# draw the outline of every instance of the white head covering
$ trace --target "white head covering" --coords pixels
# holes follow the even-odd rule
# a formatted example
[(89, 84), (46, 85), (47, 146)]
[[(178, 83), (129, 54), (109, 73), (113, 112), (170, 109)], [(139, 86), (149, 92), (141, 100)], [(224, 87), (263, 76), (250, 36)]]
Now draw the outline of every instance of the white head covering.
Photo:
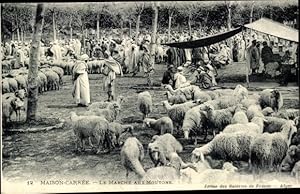
[(89, 59), (89, 56), (86, 54), (82, 54), (84, 55), (81, 55), (80, 59), (83, 61), (85, 61)]

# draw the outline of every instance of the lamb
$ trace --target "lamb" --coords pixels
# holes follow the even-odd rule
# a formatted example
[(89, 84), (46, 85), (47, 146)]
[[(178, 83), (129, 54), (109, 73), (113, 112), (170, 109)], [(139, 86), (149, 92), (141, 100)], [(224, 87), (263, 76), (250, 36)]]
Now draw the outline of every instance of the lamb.
[(298, 146), (294, 145), (292, 145), (289, 147), (285, 157), (282, 162), (280, 166), (280, 171), (285, 172), (290, 172), (293, 168), (296, 162), (298, 162), (300, 159), (300, 143)]
[(159, 165), (159, 164), (163, 165), (167, 165), (167, 160), (170, 160), (171, 156), (171, 154), (175, 152), (178, 153), (182, 152), (183, 148), (181, 144), (176, 140), (174, 136), (168, 133), (166, 133), (166, 134), (158, 136), (158, 135), (153, 136), (152, 141), (148, 145), (149, 154), (151, 159), (155, 166), (155, 167)]
[(238, 104), (234, 114), (231, 120), (231, 124), (239, 123), (241, 124), (245, 124), (249, 122), (246, 114), (243, 110), (243, 109), (241, 104)]
[(195, 133), (200, 130), (205, 130), (201, 132), (205, 132), (205, 139), (207, 135), (206, 125), (207, 127), (207, 116), (205, 111), (200, 110), (200, 105), (198, 106), (196, 106), (191, 109), (187, 111), (184, 117), (182, 128), (182, 130), (184, 133), (184, 138), (187, 139), (189, 138), (189, 135), (191, 131)]
[(269, 168), (275, 167), (278, 171), (281, 163), (285, 156), (291, 141), (292, 136), (297, 130), (295, 126), (293, 121), (287, 121), (282, 127), (281, 132), (272, 133), (272, 134), (268, 133), (264, 133), (257, 136), (253, 142), (251, 146), (251, 153), (250, 157), (252, 169), (254, 173), (258, 171), (266, 169), (266, 167), (271, 167)]
[(249, 120), (250, 120), (254, 117), (256, 116), (259, 117), (264, 117), (263, 113), (261, 111), (261, 107), (258, 105), (250, 105), (246, 112), (246, 114)]
[(97, 116), (78, 116), (75, 112), (71, 112), (70, 117), (71, 125), (74, 131), (74, 133), (76, 137), (76, 143), (75, 148), (76, 150), (80, 150), (78, 147), (79, 144), (81, 149), (85, 150), (85, 139), (89, 139), (90, 141), (89, 142), (93, 149), (94, 148), (92, 144), (91, 139), (95, 139), (96, 140), (97, 148), (98, 148), (96, 154), (100, 153), (101, 149), (101, 145), (103, 149), (105, 143), (107, 143), (112, 146), (112, 143), (110, 138), (109, 125), (108, 121), (105, 118)]
[(299, 161), (297, 162), (296, 163), (293, 168), (291, 172), (291, 176), (294, 176), (296, 179), (298, 184), (299, 180), (300, 168), (300, 161)]
[(272, 116), (274, 112), (274, 111), (271, 107), (267, 107), (262, 110), (262, 114), (265, 116)]
[(129, 171), (132, 171), (136, 173), (140, 178), (144, 177), (145, 173), (145, 171), (141, 163), (144, 157), (144, 150), (143, 146), (137, 138), (133, 137), (129, 137), (125, 142), (122, 148), (120, 153), (121, 157), (121, 162), (124, 167), (125, 167), (126, 171), (126, 177), (128, 177), (129, 173)]
[(276, 113), (283, 105), (283, 101), (282, 94), (276, 89), (264, 89), (260, 94), (259, 102), (261, 107), (263, 108), (267, 107), (271, 107)]
[(207, 114), (208, 124), (211, 129), (213, 129), (213, 133), (215, 137), (216, 130), (217, 131), (222, 131), (229, 123), (230, 125), (233, 115), (233, 113), (236, 107), (230, 107), (226, 109), (218, 110), (213, 110), (215, 109), (211, 106), (207, 106), (205, 110), (207, 111)]
[(108, 108), (102, 109), (98, 109), (90, 110), (85, 112), (84, 115), (89, 116), (87, 115), (102, 116), (109, 122), (112, 122), (116, 120), (120, 110), (120, 107), (118, 103), (116, 102), (114, 102), (107, 107)]
[[(108, 106), (109, 105), (113, 103), (114, 102), (105, 102), (107, 101), (103, 102), (103, 101), (101, 102), (95, 102), (89, 105), (88, 110), (101, 109), (107, 108)], [(117, 101), (113, 101), (116, 102), (120, 105), (121, 108), (121, 106), (124, 101), (124, 97), (122, 96), (118, 96)]]
[(258, 117), (253, 117), (253, 118), (250, 123), (245, 123), (243, 124), (239, 123), (235, 124), (231, 124), (225, 127), (225, 130), (224, 128), (223, 133), (232, 133), (240, 131), (243, 131), (248, 132), (246, 131), (258, 133), (262, 134), (264, 129), (264, 118)]
[(18, 90), (18, 85), (17, 81), (13, 78), (6, 78), (9, 84), (9, 88), (10, 92), (14, 92)]
[(59, 81), (60, 79), (58, 74), (49, 68), (43, 68), (39, 70), (42, 72), (46, 75), (47, 79), (47, 88), (48, 92), (50, 90), (59, 90), (60, 86), (59, 88)]
[(123, 125), (119, 123), (115, 122), (111, 122), (110, 124), (109, 122), (109, 131), (113, 133), (114, 134), (115, 134), (116, 139), (112, 141), (116, 145), (120, 145), (119, 139), (122, 134), (126, 132), (128, 132), (132, 133), (132, 130), (135, 128), (131, 125)]
[(288, 120), (280, 118), (272, 117), (265, 117), (265, 121), (264, 132), (272, 133), (275, 132), (280, 132), (282, 127)]
[(168, 117), (160, 117), (162, 118), (155, 120), (157, 119), (145, 118), (143, 122), (143, 127), (147, 126), (157, 131), (162, 135), (166, 133), (174, 134), (173, 133), (174, 128), (172, 120)]
[(168, 102), (169, 101), (163, 101), (163, 105), (167, 111), (168, 116), (170, 117), (173, 122), (175, 129), (179, 130), (183, 123), (184, 117), (186, 112), (193, 107), (197, 105), (197, 102), (189, 101), (185, 103), (181, 104), (176, 104), (171, 106)]
[(194, 162), (200, 161), (204, 161), (205, 157), (208, 156), (212, 157), (214, 159), (219, 159), (229, 161), (249, 161), (250, 155), (250, 147), (257, 135), (257, 133), (250, 131), (241, 131), (237, 132), (231, 133), (226, 133), (222, 132), (222, 133), (216, 135), (210, 142), (199, 148), (195, 148), (192, 153), (191, 161)]
[(186, 96), (184, 94), (176, 95), (172, 95), (168, 90), (166, 93), (167, 98), (169, 102), (169, 103), (174, 104), (180, 104), (186, 102), (187, 102)]
[(143, 113), (143, 121), (152, 111), (152, 98), (149, 92), (147, 91), (143, 92), (142, 92), (138, 94), (138, 106), (139, 110)]

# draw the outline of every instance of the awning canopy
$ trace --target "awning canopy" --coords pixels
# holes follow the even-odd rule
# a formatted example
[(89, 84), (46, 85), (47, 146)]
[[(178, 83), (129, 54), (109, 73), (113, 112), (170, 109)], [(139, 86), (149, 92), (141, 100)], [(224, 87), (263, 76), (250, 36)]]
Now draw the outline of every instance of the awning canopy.
[(169, 43), (163, 44), (161, 45), (166, 45), (171, 47), (184, 48), (195, 48), (200, 47), (207, 46), (220, 42), (229, 38), (240, 32), (241, 32), (243, 27), (239, 27), (229, 31), (201, 38), (200, 39), (191, 41), (183, 42)]
[(299, 43), (298, 42), (298, 30), (284, 25), (278, 22), (266, 18), (262, 18), (249, 24), (243, 25), (247, 28), (263, 33), (278, 37), (279, 38), (295, 42)]

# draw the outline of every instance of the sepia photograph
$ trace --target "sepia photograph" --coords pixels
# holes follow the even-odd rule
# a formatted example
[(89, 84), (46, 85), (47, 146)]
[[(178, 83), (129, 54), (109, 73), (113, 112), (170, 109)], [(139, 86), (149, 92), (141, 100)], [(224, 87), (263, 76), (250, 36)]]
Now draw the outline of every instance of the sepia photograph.
[(299, 73), (299, 2), (295, 0), (277, 0), (209, 1), (199, 0), (195, 1), (132, 1), (1, 3), (1, 128), (1, 193), (47, 193), (155, 191), (281, 189), (300, 188), (300, 136)]

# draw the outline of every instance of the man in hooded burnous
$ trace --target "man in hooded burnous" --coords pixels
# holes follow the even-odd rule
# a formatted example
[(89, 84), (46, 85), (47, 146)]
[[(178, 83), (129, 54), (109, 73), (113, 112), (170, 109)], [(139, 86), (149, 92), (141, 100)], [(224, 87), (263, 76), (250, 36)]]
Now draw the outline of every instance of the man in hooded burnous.
[(82, 106), (86, 107), (89, 105), (90, 101), (90, 92), (88, 74), (87, 72), (88, 68), (87, 63), (86, 63), (89, 58), (88, 55), (85, 54), (81, 56), (75, 65), (73, 69), (73, 80), (74, 84), (72, 94), (78, 106)]

